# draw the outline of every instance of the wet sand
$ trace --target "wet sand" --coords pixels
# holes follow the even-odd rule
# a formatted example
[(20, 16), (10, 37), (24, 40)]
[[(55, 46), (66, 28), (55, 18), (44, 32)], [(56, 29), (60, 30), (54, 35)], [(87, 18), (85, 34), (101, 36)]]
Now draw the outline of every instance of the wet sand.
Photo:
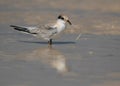
[[(120, 14), (119, 10), (120, 10), (119, 0), (111, 0), (107, 1), (101, 0), (90, 0), (92, 1), (86, 0), (71, 0), (67, 3), (68, 0), (64, 1), (65, 0), (56, 0), (55, 2), (46, 0), (38, 0), (22, 1), (24, 0), (16, 1), (18, 0), (5, 1), (1, 0), (0, 7), (0, 66), (0, 86), (44, 86), (42, 85), (49, 86), (91, 86), (119, 86), (120, 84), (120, 43)], [(71, 17), (71, 21), (73, 22), (73, 26), (68, 26), (68, 29), (59, 38), (54, 40), (52, 48), (49, 48), (46, 41), (32, 37), (31, 35), (20, 33), (16, 31), (9, 27), (10, 24), (25, 25), (36, 25), (40, 24), (54, 20), (59, 13), (64, 13)], [(79, 33), (83, 33), (79, 40), (75, 40)], [(72, 6), (73, 2), (76, 5)], [(59, 5), (62, 4), (63, 6)]]

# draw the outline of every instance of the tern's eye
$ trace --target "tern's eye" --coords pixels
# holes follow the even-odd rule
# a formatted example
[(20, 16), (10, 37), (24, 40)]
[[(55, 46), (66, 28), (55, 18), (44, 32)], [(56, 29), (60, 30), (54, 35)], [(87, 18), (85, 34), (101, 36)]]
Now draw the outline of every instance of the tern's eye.
[(65, 18), (61, 17), (62, 20), (65, 20), (63, 19)]

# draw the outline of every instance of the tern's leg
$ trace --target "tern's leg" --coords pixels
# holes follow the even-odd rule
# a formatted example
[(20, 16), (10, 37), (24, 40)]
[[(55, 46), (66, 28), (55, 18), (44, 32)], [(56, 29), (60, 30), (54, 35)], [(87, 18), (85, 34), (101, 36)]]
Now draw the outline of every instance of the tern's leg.
[(52, 39), (51, 39), (48, 41), (49, 45), (52, 45)]

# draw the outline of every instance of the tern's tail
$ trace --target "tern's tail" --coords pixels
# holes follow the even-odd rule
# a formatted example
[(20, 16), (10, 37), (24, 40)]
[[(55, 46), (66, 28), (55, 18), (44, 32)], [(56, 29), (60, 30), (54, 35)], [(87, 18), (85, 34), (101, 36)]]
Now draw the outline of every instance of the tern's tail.
[(12, 27), (16, 30), (25, 32), (30, 33), (30, 31), (25, 27), (18, 26), (14, 25), (10, 25), (10, 27)]

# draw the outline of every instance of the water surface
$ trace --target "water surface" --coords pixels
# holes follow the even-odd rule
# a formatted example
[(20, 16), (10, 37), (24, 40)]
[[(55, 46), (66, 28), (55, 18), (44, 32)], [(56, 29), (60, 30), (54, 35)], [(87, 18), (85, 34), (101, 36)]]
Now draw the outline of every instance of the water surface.
[[(13, 0), (7, 1), (1, 0), (0, 3), (0, 86), (39, 86), (43, 85), (48, 86), (89, 86), (119, 86), (120, 82), (120, 52), (119, 54), (120, 48), (120, 28), (119, 30), (120, 24), (120, 1), (118, 0), (77, 0), (30, 0)], [(64, 32), (62, 36), (57, 39), (53, 40), (53, 44), (52, 48), (49, 48), (46, 41), (32, 37), (31, 35), (20, 33), (16, 31), (9, 27), (10, 24), (23, 25), (27, 26), (28, 25), (33, 26), (41, 24), (45, 24), (46, 22), (50, 22), (57, 18), (57, 16), (62, 13), (63, 13), (69, 16), (73, 26), (69, 26)], [(83, 34), (82, 35), (79, 40), (75, 40), (79, 33)]]

